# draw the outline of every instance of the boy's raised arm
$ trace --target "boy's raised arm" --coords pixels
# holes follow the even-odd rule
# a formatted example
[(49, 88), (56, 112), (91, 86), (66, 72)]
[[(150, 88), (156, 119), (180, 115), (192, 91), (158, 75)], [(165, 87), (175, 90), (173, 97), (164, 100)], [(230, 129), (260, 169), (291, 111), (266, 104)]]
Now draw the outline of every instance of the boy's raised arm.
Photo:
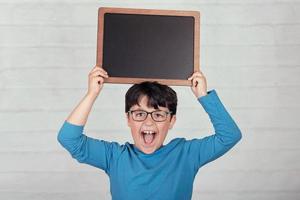
[(221, 156), (234, 146), (242, 137), (240, 130), (222, 103), (217, 94), (215, 90), (207, 92), (206, 79), (201, 72), (196, 72), (188, 79), (193, 81), (192, 84), (192, 90), (194, 94), (205, 110), (209, 116), (215, 130), (215, 134), (206, 137), (201, 139), (195, 139), (187, 142), (189, 151), (190, 159), (195, 165), (195, 170), (196, 170), (203, 165)]
[(95, 66), (89, 74), (88, 92), (77, 106), (71, 113), (67, 119), (68, 122), (77, 125), (85, 125), (89, 114), (94, 103), (96, 99), (103, 87), (104, 82), (104, 78), (108, 78), (107, 72), (103, 70), (104, 69), (98, 66)]
[(113, 150), (117, 145), (113, 143), (108, 142), (91, 138), (83, 134), (84, 125), (85, 125), (92, 107), (103, 86), (104, 82), (104, 78), (108, 77), (107, 73), (100, 67), (96, 66), (92, 70), (89, 74), (89, 84), (87, 93), (77, 106), (71, 113), (67, 119), (64, 123), (59, 132), (57, 138), (61, 145), (77, 160), (82, 163), (90, 164), (91, 165), (102, 169), (107, 172), (109, 169), (109, 161), (112, 155)]

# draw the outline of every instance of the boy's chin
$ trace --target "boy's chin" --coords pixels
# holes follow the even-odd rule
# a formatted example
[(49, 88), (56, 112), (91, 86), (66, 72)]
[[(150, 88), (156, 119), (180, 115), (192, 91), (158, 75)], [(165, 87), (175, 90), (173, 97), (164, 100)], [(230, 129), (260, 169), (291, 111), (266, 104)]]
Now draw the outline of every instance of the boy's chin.
[(142, 145), (141, 145), (139, 149), (144, 153), (147, 154), (151, 154), (155, 152), (158, 148), (157, 146), (147, 147), (146, 147)]
[(141, 151), (146, 154), (151, 154), (155, 152), (157, 148), (150, 148), (152, 149), (147, 148), (143, 148)]

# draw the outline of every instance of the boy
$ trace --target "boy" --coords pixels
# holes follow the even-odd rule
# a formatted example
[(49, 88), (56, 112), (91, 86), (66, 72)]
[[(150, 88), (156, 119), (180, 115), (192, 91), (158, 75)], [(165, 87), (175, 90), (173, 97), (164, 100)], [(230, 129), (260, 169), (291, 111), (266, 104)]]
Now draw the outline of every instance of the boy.
[(241, 132), (229, 114), (228, 114), (214, 90), (207, 92), (206, 80), (202, 72), (196, 72), (188, 79), (192, 81), (192, 91), (205, 110), (208, 114), (215, 129), (215, 134), (201, 139), (186, 140), (182, 138), (173, 139), (169, 144), (163, 145), (168, 129), (172, 128), (176, 120), (176, 112), (177, 100), (176, 93), (170, 87), (153, 82), (145, 82), (133, 85), (126, 93), (126, 105), (127, 121), (135, 144), (126, 143), (122, 146), (115, 142), (109, 142), (90, 138), (83, 134), (83, 129), (93, 104), (99, 94), (108, 75), (102, 68), (95, 66), (89, 75), (89, 84), (87, 94), (66, 120), (63, 125), (58, 135), (58, 140), (79, 162), (88, 164), (104, 170), (109, 177), (112, 200), (144, 200), (148, 199), (159, 200), (191, 200), (194, 178), (200, 167), (209, 162), (221, 156), (236, 144), (241, 138)]

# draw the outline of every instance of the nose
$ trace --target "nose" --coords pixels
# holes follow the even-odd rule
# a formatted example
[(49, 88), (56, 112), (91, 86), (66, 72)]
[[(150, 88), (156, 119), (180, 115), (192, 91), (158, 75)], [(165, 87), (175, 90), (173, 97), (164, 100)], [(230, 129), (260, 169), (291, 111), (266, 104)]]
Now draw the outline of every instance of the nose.
[(146, 125), (152, 125), (154, 122), (152, 118), (150, 113), (148, 113), (146, 118), (144, 122), (145, 122)]

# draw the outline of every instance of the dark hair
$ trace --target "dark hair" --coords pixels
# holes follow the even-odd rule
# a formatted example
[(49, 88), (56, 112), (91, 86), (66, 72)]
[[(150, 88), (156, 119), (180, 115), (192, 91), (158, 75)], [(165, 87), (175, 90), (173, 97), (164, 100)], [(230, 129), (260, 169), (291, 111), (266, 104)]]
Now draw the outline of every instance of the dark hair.
[(130, 109), (131, 107), (135, 105), (139, 105), (140, 98), (144, 96), (148, 96), (148, 107), (152, 107), (158, 110), (158, 106), (165, 107), (166, 107), (172, 112), (171, 115), (175, 115), (176, 114), (177, 106), (177, 97), (176, 93), (173, 89), (166, 85), (161, 84), (155, 81), (155, 82), (146, 81), (138, 84), (135, 84), (131, 87), (130, 87), (125, 96), (125, 112), (127, 113)]

